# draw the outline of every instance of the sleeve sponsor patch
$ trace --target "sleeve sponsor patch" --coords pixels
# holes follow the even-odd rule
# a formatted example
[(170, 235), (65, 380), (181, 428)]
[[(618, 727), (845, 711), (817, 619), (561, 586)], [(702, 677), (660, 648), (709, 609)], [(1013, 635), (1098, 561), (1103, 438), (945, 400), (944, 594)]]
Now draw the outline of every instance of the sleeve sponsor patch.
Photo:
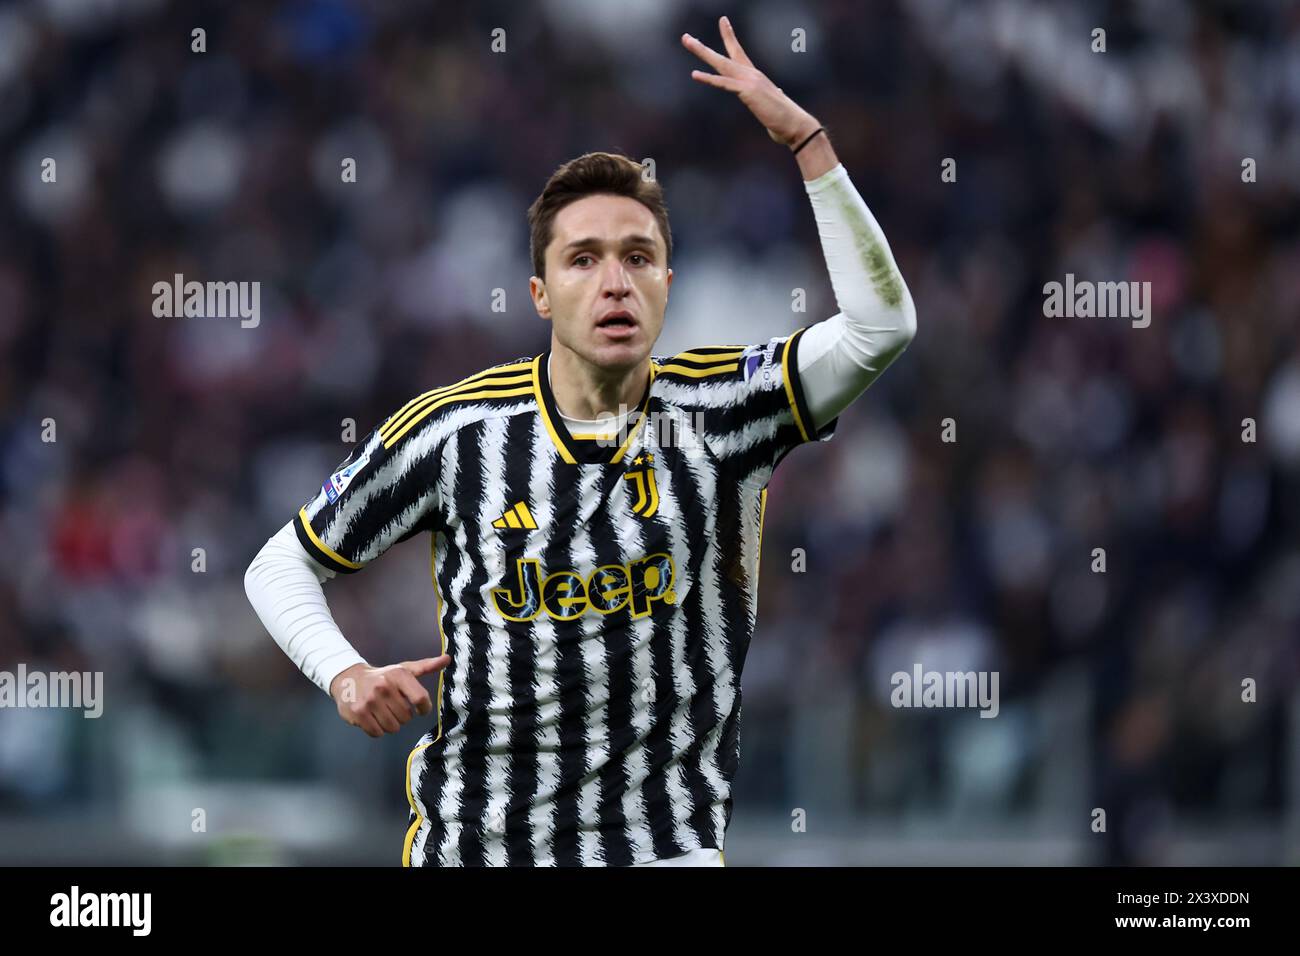
[(748, 346), (741, 355), (740, 364), (743, 380), (747, 383), (762, 365), (765, 386), (771, 384), (771, 368), (777, 343), (776, 340), (771, 340), (765, 344), (761, 343)]
[(329, 503), (335, 503), (358, 473), (369, 463), (371, 455), (378, 446), (381, 439), (380, 434), (376, 431), (358, 457), (330, 476), (322, 485), (322, 489)]

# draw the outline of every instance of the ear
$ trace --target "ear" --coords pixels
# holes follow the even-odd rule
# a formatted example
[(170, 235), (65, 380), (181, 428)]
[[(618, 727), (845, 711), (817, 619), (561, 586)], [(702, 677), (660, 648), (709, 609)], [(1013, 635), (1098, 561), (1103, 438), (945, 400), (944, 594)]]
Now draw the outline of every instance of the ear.
[(666, 276), (666, 291), (671, 288), (674, 273), (672, 269), (668, 268)]
[(551, 310), (549, 303), (544, 280), (536, 276), (531, 276), (529, 282), (530, 295), (539, 316), (548, 321), (551, 319)]

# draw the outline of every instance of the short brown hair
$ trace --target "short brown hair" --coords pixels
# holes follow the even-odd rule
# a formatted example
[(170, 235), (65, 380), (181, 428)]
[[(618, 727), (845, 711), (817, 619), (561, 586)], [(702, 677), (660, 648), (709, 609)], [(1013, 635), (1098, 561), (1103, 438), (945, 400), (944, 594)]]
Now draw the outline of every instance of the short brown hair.
[(551, 176), (542, 192), (529, 208), (530, 246), (534, 275), (545, 279), (545, 251), (553, 237), (553, 222), (559, 211), (569, 204), (588, 195), (611, 194), (630, 197), (640, 202), (653, 213), (666, 245), (666, 259), (670, 261), (672, 252), (672, 236), (662, 189), (657, 180), (643, 178), (643, 165), (621, 154), (605, 152), (591, 152), (564, 163)]

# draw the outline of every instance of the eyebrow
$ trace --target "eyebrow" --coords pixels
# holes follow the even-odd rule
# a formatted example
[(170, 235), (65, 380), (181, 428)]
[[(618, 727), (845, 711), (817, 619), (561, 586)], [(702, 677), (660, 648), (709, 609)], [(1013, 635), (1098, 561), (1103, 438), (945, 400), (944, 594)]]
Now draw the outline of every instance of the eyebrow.
[[(604, 241), (596, 237), (584, 237), (569, 242), (561, 251), (562, 253), (579, 248), (599, 248), (604, 246)], [(655, 242), (651, 237), (644, 235), (631, 235), (623, 238), (618, 244), (624, 247), (635, 246), (641, 246), (653, 249), (657, 248)]]

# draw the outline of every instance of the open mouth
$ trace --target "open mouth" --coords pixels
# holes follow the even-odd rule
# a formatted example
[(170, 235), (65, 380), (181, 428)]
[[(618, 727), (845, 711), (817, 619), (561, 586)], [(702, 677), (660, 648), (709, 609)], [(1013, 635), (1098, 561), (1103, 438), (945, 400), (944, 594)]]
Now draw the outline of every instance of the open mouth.
[(622, 311), (609, 314), (598, 321), (597, 328), (614, 330), (619, 329), (630, 329), (634, 328), (636, 324), (634, 320), (628, 312)]

